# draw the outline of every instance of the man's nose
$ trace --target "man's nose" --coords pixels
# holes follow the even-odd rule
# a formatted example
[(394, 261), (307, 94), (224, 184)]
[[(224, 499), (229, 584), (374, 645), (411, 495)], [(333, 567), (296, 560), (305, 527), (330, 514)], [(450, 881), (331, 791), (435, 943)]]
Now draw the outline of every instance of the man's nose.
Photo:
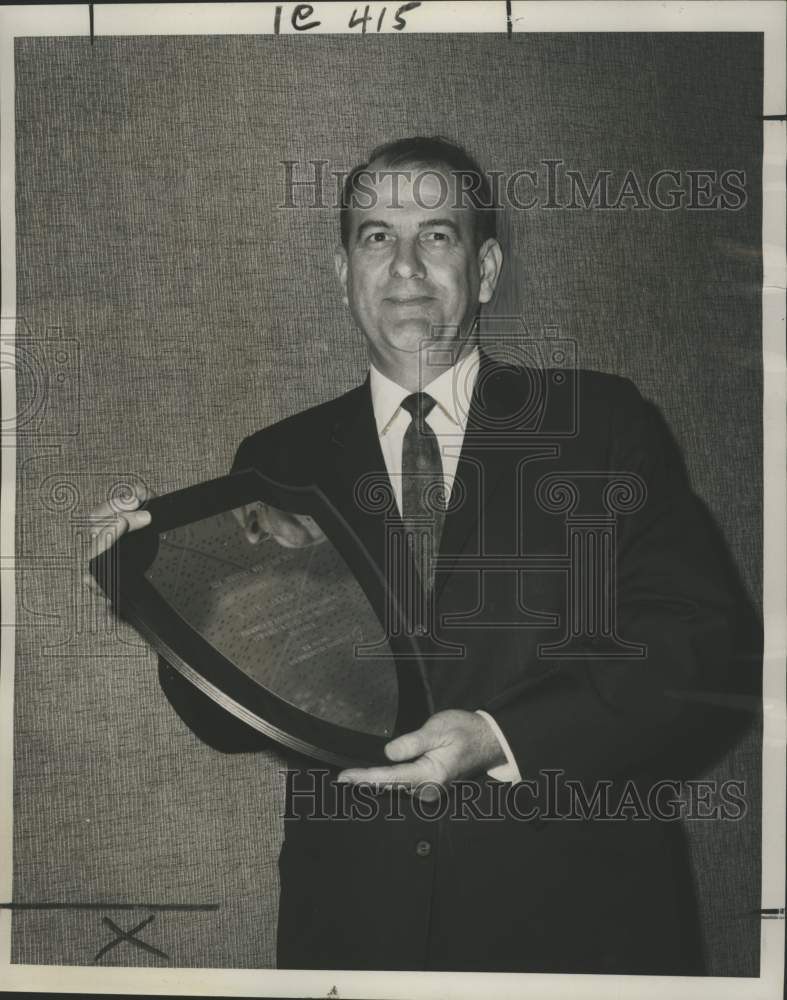
[(391, 273), (392, 277), (410, 278), (414, 277), (422, 279), (425, 275), (425, 268), (419, 250), (417, 239), (406, 239), (400, 238), (396, 243), (396, 249), (391, 264)]

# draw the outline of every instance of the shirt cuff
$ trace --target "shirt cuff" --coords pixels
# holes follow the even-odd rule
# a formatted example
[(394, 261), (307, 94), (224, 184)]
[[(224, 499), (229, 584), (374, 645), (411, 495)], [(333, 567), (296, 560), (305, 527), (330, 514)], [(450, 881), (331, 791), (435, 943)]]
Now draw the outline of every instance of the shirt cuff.
[(487, 775), (496, 781), (516, 783), (521, 782), (522, 778), (517, 764), (510, 747), (502, 731), (492, 716), (482, 710), (476, 710), (476, 713), (483, 717), (491, 727), (505, 755), (507, 763), (487, 770)]

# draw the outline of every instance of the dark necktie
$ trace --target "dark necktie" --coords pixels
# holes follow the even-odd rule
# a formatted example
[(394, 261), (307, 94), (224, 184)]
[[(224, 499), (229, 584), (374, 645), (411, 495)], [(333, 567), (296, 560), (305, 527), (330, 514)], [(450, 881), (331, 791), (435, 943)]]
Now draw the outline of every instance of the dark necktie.
[(428, 393), (418, 392), (406, 397), (400, 406), (411, 415), (411, 422), (404, 435), (402, 458), (402, 517), (416, 566), (426, 592), (431, 590), (434, 578), (434, 567), (445, 517), (446, 497), (439, 443), (426, 418), (435, 405), (435, 401)]

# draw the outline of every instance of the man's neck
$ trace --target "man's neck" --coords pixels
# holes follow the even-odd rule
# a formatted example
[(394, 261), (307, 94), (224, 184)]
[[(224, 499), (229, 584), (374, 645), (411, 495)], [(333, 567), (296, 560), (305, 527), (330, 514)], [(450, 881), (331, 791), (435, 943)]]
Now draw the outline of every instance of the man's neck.
[[(438, 344), (421, 352), (402, 356), (402, 362), (392, 363), (390, 359), (370, 355), (370, 362), (386, 377), (410, 392), (416, 392), (422, 390), (442, 374), (457, 364), (478, 346), (476, 338), (468, 338), (460, 343), (448, 343), (444, 346)], [(430, 358), (440, 360), (435, 363)]]

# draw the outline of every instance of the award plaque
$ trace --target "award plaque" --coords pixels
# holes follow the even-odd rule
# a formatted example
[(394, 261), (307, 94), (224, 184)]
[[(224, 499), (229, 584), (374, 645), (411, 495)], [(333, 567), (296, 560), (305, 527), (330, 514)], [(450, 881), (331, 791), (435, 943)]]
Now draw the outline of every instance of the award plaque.
[(396, 610), (379, 571), (348, 524), (317, 488), (288, 488), (249, 470), (149, 500), (151, 525), (122, 536), (114, 547), (92, 560), (90, 570), (120, 616), (132, 624), (175, 669), (226, 710), (285, 747), (335, 766), (384, 763), (383, 747), (390, 739), (423, 723), (429, 715), (423, 668), (415, 644), (396, 623)]

